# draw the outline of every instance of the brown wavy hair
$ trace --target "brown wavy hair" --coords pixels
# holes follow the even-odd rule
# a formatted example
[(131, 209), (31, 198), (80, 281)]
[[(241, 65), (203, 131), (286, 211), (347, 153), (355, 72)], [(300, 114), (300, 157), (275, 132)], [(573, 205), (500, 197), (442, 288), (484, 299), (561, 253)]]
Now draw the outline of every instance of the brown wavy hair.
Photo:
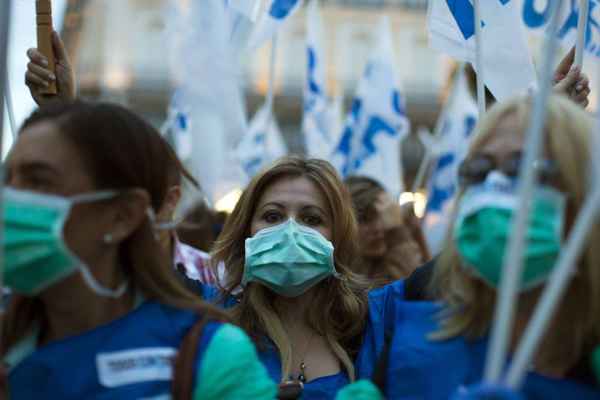
[[(283, 178), (294, 177), (305, 177), (317, 186), (326, 199), (333, 221), (332, 238), (336, 271), (342, 275), (342, 279), (328, 278), (316, 286), (316, 291), (304, 316), (310, 327), (325, 338), (353, 381), (354, 377), (353, 356), (358, 352), (367, 312), (367, 285), (349, 269), (352, 262), (358, 255), (356, 242), (357, 238), (357, 227), (349, 194), (338, 175), (328, 162), (321, 160), (286, 157), (256, 176), (245, 190), (216, 243), (212, 256), (215, 265), (221, 262), (226, 266), (227, 281), (222, 289), (228, 294), (241, 284), (245, 260), (245, 240), (251, 236), (251, 223), (257, 205), (266, 189), (275, 182)], [(290, 342), (275, 305), (277, 295), (261, 284), (249, 284), (244, 291), (240, 303), (232, 309), (233, 320), (243, 328), (259, 344), (265, 335), (271, 339), (279, 351), (282, 362), (282, 377), (288, 377), (292, 367), (292, 351)]]

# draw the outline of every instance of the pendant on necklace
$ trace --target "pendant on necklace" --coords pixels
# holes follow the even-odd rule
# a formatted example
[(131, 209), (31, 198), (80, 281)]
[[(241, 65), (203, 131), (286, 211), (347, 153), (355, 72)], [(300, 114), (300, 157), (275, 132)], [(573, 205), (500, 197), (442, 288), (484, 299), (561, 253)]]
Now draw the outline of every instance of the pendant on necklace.
[(298, 380), (303, 383), (306, 383), (306, 379), (305, 372), (306, 366), (304, 362), (303, 361), (300, 365), (300, 373), (298, 377)]

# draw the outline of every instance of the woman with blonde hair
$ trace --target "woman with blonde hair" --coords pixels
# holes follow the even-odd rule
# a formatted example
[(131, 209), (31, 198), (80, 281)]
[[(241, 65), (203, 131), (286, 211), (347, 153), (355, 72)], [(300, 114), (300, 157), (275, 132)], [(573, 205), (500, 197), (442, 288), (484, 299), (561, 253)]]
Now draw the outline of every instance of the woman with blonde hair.
[[(386, 394), (389, 399), (417, 398), (446, 399), (461, 386), (476, 384), (482, 380), (490, 327), (492, 322), (497, 290), (502, 272), (504, 252), (511, 232), (511, 219), (519, 205), (516, 188), (526, 130), (532, 107), (530, 97), (521, 97), (494, 107), (486, 114), (476, 129), (475, 139), (459, 172), (462, 189), (457, 201), (457, 213), (449, 242), (435, 268), (430, 291), (442, 303), (397, 301), (395, 307), (393, 335), (389, 343)], [(542, 159), (536, 163), (540, 178), (535, 190), (524, 255), (524, 269), (510, 349), (514, 352), (561, 250), (561, 243), (568, 234), (589, 190), (588, 180), (592, 126), (590, 117), (567, 98), (553, 96), (549, 99)], [(527, 399), (599, 398), (600, 390), (592, 378), (590, 364), (592, 351), (600, 342), (600, 253), (595, 244), (600, 240), (600, 225), (595, 225), (590, 234), (575, 275), (535, 358), (522, 390)], [(364, 377), (370, 376), (373, 368), (359, 363), (359, 374)], [(361, 353), (361, 360), (370, 360), (378, 355)], [(367, 343), (376, 332), (368, 331)]]
[(25, 123), (6, 161), (6, 186), (3, 190), (3, 282), (12, 292), (7, 309), (3, 315), (1, 345), (3, 360), (2, 399), (6, 394), (15, 399), (167, 398), (181, 399), (273, 399), (277, 390), (259, 361), (251, 341), (239, 328), (223, 323), (228, 317), (215, 307), (201, 301), (178, 279), (169, 254), (159, 246), (153, 212), (162, 202), (169, 188), (168, 170), (161, 167), (169, 162), (162, 138), (154, 128), (128, 110), (116, 105), (77, 102), (49, 105), (35, 112)]
[[(230, 309), (233, 321), (253, 337), (261, 359), (276, 382), (301, 381), (304, 387), (303, 398), (333, 399), (336, 391), (355, 378), (353, 361), (360, 345), (367, 311), (367, 288), (348, 268), (356, 257), (356, 227), (349, 194), (334, 169), (325, 161), (290, 157), (282, 159), (253, 179), (228, 219), (212, 254), (214, 264), (223, 263), (226, 267), (227, 280), (219, 292)], [(207, 290), (207, 298), (217, 295)], [(239, 293), (235, 300), (231, 297), (234, 292)]]

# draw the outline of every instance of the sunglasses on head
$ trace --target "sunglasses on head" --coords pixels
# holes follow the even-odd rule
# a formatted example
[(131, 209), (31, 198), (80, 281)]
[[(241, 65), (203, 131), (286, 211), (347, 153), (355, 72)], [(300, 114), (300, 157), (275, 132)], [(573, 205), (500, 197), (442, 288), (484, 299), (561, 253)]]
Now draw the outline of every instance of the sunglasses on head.
[[(459, 167), (458, 173), (460, 185), (464, 187), (483, 183), (491, 171), (499, 171), (510, 178), (517, 179), (520, 172), (522, 164), (522, 154), (518, 153), (498, 163), (493, 157), (482, 155), (477, 155), (463, 161)], [(543, 159), (535, 162), (534, 168), (538, 169), (538, 181), (543, 184), (547, 184), (556, 181), (559, 173), (556, 163), (551, 160)]]

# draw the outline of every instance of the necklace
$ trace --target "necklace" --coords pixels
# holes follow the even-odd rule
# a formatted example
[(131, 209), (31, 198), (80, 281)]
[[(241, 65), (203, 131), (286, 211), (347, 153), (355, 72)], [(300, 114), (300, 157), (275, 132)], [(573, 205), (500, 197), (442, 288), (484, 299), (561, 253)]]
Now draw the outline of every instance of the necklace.
[[(299, 367), (300, 368), (300, 372), (297, 377), (296, 380), (297, 380), (303, 383), (306, 383), (307, 379), (306, 378), (306, 365), (305, 360), (307, 355), (310, 348), (310, 346), (315, 335), (315, 332), (313, 331), (307, 342), (305, 349), (303, 353)], [(293, 376), (289, 377), (293, 380), (294, 380)]]

